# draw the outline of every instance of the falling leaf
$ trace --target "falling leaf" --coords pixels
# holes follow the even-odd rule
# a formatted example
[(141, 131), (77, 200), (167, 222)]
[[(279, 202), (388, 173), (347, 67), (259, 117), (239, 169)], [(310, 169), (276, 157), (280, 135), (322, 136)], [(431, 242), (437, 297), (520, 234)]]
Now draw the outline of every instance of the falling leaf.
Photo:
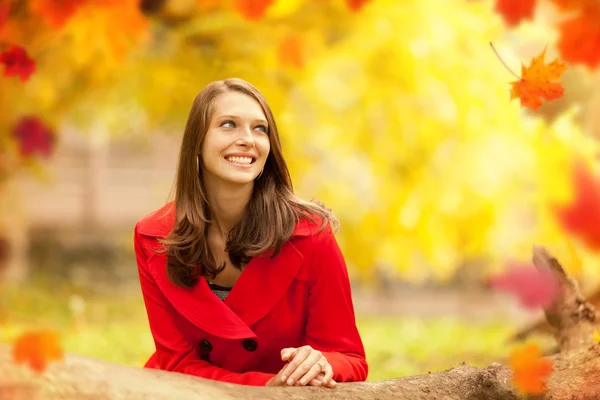
[(542, 358), (540, 348), (535, 344), (531, 343), (519, 349), (513, 350), (510, 355), (509, 364), (513, 371), (513, 384), (518, 390), (526, 394), (540, 394), (545, 392), (546, 388), (545, 382), (552, 372), (553, 366), (552, 361)]
[(346, 3), (349, 8), (352, 12), (357, 12), (361, 10), (370, 0), (346, 0)]
[(280, 43), (278, 47), (278, 58), (282, 65), (290, 65), (297, 68), (301, 68), (305, 65), (306, 59), (306, 55), (302, 40), (298, 35), (291, 35), (284, 38)]
[(523, 307), (531, 309), (544, 308), (548, 307), (554, 300), (559, 290), (559, 283), (556, 277), (551, 270), (544, 268), (537, 268), (529, 264), (510, 264), (507, 269), (503, 273), (489, 278), (489, 285), (497, 290), (509, 292), (516, 296)]
[(535, 9), (537, 4), (537, 0), (496, 0), (495, 10), (502, 16), (506, 24), (511, 27), (518, 25), (522, 20), (529, 19), (529, 20), (533, 19)]
[(545, 49), (539, 56), (533, 58), (529, 67), (522, 66), (522, 73), (520, 81), (511, 82), (511, 100), (519, 97), (522, 106), (535, 110), (542, 105), (542, 99), (548, 101), (559, 98), (564, 94), (564, 88), (560, 82), (552, 82), (560, 79), (561, 75), (566, 71), (567, 67), (557, 59), (549, 64), (544, 64)]
[(597, 328), (594, 328), (594, 333), (593, 335), (594, 343), (600, 343), (600, 334), (598, 332)]
[(574, 197), (570, 204), (555, 206), (554, 210), (558, 220), (564, 229), (578, 238), (588, 247), (595, 250), (600, 250), (600, 181), (581, 161), (574, 164), (572, 173)]
[(560, 33), (557, 47), (561, 55), (564, 60), (573, 63), (580, 63), (586, 65), (591, 68), (596, 68), (600, 63), (600, 6), (596, 9), (592, 9), (587, 12), (582, 12), (577, 16), (561, 23), (558, 28)]
[(274, 2), (274, 0), (235, 0), (234, 6), (236, 10), (242, 14), (246, 19), (251, 20), (260, 20), (265, 14), (267, 10)]
[(30, 58), (25, 49), (19, 46), (14, 45), (0, 54), (0, 64), (5, 64), (4, 76), (19, 76), (22, 82), (27, 81), (36, 69), (36, 64), (34, 60)]
[(41, 330), (39, 331), (29, 331), (24, 333), (17, 338), (14, 344), (12, 353), (14, 362), (18, 364), (27, 363), (32, 370), (41, 373), (45, 370), (49, 362), (61, 360), (64, 356), (62, 347), (60, 343), (58, 333), (48, 330)]
[(44, 157), (49, 157), (52, 153), (55, 135), (40, 119), (34, 116), (27, 116), (21, 118), (14, 128), (12, 133), (15, 140), (18, 144), (19, 152), (22, 157), (29, 157), (35, 155), (40, 155)]
[(560, 79), (562, 74), (567, 70), (567, 66), (556, 59), (551, 64), (544, 64), (545, 49), (539, 56), (533, 58), (529, 67), (522, 66), (522, 76), (520, 77), (511, 70), (502, 59), (494, 47), (492, 43), (489, 43), (502, 64), (516, 77), (520, 80), (511, 82), (511, 99), (520, 98), (522, 106), (535, 111), (542, 105), (542, 99), (548, 101), (559, 98), (564, 94), (564, 88), (560, 82), (552, 82)]
[(41, 16), (43, 20), (55, 28), (61, 28), (76, 12), (85, 2), (87, 0), (62, 0), (58, 1), (54, 0), (31, 0), (30, 4), (30, 8), (32, 12)]

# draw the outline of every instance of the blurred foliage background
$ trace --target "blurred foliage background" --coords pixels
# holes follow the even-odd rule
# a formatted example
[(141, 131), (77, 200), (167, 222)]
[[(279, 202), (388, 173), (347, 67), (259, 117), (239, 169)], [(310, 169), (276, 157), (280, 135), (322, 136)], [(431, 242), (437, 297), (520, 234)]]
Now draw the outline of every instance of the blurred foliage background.
[(587, 292), (596, 289), (600, 279), (597, 252), (562, 228), (552, 208), (574, 198), (570, 165), (581, 159), (595, 172), (600, 122), (600, 76), (591, 66), (572, 63), (563, 78), (565, 96), (532, 112), (521, 108), (518, 101), (510, 101), (508, 82), (514, 79), (489, 47), (492, 41), (503, 61), (514, 70), (547, 47), (546, 60), (557, 58), (556, 9), (548, 2), (539, 4), (535, 17), (509, 29), (490, 1), (434, 0), (85, 0), (66, 2), (47, 0), (1, 0), (0, 7), (0, 52), (16, 44), (25, 49), (35, 68), (23, 77), (9, 76), (9, 59), (0, 82), (0, 265), (4, 277), (0, 302), (0, 339), (8, 340), (22, 329), (43, 324), (55, 325), (65, 333), (66, 350), (139, 366), (153, 349), (136, 280), (131, 234), (136, 220), (165, 203), (173, 179), (179, 142), (193, 98), (204, 85), (216, 79), (240, 76), (264, 92), (275, 114), (298, 195), (321, 200), (335, 211), (343, 224), (338, 238), (351, 272), (360, 327), (372, 366), (369, 380), (447, 368), (460, 361), (488, 363), (509, 354), (504, 341), (519, 324), (538, 315), (521, 310), (509, 299), (488, 291), (485, 277), (504, 268), (508, 261), (528, 261), (533, 243), (546, 244)]

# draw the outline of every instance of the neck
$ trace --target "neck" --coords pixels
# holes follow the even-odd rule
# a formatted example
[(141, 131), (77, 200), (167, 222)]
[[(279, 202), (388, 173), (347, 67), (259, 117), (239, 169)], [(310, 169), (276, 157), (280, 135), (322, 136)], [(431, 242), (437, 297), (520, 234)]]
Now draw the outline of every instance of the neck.
[(246, 207), (252, 195), (254, 185), (253, 182), (246, 185), (229, 185), (225, 183), (210, 183), (205, 181), (206, 194), (211, 213), (211, 219), (213, 223), (209, 229), (214, 229), (215, 233), (219, 234), (221, 237), (226, 238), (230, 231), (241, 219), (246, 209)]

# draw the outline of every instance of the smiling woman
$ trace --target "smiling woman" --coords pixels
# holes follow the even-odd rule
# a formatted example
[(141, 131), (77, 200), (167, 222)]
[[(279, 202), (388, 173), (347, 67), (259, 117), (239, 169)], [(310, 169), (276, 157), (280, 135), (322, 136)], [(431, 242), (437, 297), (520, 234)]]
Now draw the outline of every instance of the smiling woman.
[(305, 201), (295, 196), (273, 115), (264, 97), (253, 85), (239, 79), (210, 82), (196, 97), (187, 121), (180, 153), (174, 201), (142, 218), (136, 225), (134, 239), (140, 282), (156, 350), (144, 366), (248, 385), (312, 385), (333, 388), (337, 382), (366, 380), (368, 368), (361, 338), (357, 330), (346, 264), (334, 236), (338, 223), (331, 211), (320, 204)]

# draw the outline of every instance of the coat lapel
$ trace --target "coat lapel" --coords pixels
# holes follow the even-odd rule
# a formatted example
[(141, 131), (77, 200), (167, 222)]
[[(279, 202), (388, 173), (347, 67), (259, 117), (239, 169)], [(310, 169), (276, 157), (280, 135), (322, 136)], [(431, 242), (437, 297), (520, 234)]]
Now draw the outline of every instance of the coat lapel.
[[(211, 291), (203, 276), (193, 288), (182, 288), (171, 283), (166, 272), (166, 255), (149, 252), (148, 266), (163, 294), (175, 309), (179, 313), (200, 329), (216, 336), (228, 339), (236, 339), (257, 337), (250, 327), (266, 315), (284, 295), (298, 273), (303, 263), (303, 256), (290, 240), (284, 243), (278, 256), (272, 259), (267, 253), (254, 258), (247, 265), (224, 302)], [(167, 237), (175, 221), (173, 202), (151, 215), (143, 219), (139, 226), (139, 233), (152, 239)], [(296, 225), (293, 236), (309, 236), (314, 226), (303, 220)], [(150, 247), (157, 250), (160, 245), (156, 240), (152, 240)]]
[(303, 262), (303, 256), (289, 240), (282, 247), (277, 257), (273, 258), (266, 255), (262, 255), (251, 260), (240, 276), (225, 300), (225, 304), (249, 326), (253, 325), (268, 313), (284, 295), (298, 273)]

